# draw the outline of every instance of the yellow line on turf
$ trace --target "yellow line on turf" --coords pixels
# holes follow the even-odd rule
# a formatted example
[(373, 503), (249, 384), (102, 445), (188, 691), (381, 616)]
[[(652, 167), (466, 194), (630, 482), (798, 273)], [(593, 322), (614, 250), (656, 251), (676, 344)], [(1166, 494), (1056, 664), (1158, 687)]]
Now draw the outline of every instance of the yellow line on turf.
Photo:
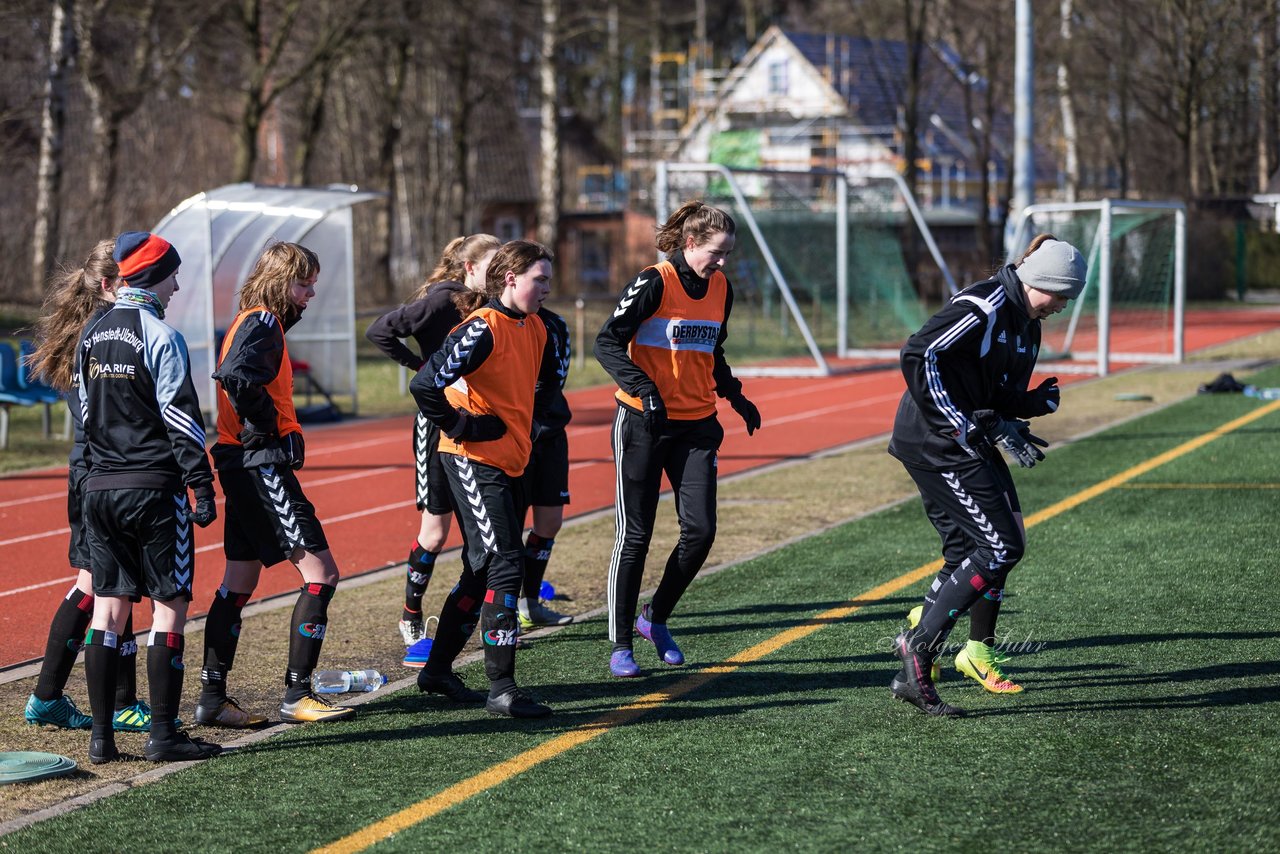
[[(313, 850), (312, 854), (354, 854), (557, 756), (607, 733), (611, 728), (631, 722), (655, 708), (691, 692), (720, 676), (735, 672), (741, 665), (754, 662), (937, 572), (944, 563), (939, 558), (869, 590), (844, 605), (817, 614), (807, 622), (787, 630), (727, 658), (723, 664), (711, 666), (691, 674), (664, 691), (647, 694), (596, 719), (493, 766), (403, 810), (328, 845)], [(1028, 528), (1046, 521), (1279, 409), (1280, 401), (1275, 401), (1071, 496), (1025, 519)]]

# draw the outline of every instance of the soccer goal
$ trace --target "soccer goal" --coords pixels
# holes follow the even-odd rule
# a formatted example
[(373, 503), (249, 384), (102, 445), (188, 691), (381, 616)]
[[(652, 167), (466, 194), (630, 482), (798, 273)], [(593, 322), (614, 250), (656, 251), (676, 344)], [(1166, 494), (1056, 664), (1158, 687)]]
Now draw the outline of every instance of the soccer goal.
[(656, 169), (655, 212), (660, 223), (683, 201), (694, 197), (729, 211), (738, 224), (736, 244), (725, 271), (735, 289), (735, 299), (727, 348), (737, 374), (761, 376), (825, 376), (842, 370), (836, 359), (896, 359), (902, 343), (929, 315), (910, 278), (901, 239), (904, 229), (916, 229), (921, 239), (923, 265), (936, 264), (936, 273), (953, 294), (956, 285), (918, 207), (898, 175), (881, 178), (851, 177), (838, 170), (740, 169), (717, 164), (659, 162)]
[(1054, 371), (1108, 374), (1114, 363), (1180, 363), (1184, 356), (1186, 209), (1179, 201), (1105, 200), (1090, 202), (1032, 205), (1025, 209), (1016, 229), (1010, 260), (1018, 259), (1035, 234), (1047, 232), (1076, 246), (1089, 262), (1085, 290), (1064, 312), (1043, 322), (1040, 363), (1051, 363)]

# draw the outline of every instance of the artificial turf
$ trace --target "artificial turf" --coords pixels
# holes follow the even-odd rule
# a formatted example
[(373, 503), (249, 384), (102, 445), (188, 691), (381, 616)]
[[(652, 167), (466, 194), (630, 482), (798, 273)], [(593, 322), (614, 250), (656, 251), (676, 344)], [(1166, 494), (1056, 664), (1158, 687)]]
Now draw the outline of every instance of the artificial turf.
[[(1272, 413), (1031, 528), (1027, 556), (1012, 576), (999, 630), (1012, 647), (1008, 672), (1028, 689), (1018, 696), (989, 696), (947, 668), (940, 692), (972, 713), (962, 720), (933, 720), (888, 697), (889, 643), (924, 582), (871, 602), (770, 654), (711, 677), (699, 686), (375, 845), (377, 851), (471, 850), (1032, 850), (1271, 849), (1280, 841), (1272, 783), (1278, 776), (1280, 633), (1274, 618), (1275, 525), (1280, 471), (1280, 413)], [(660, 667), (651, 646), (636, 640), (643, 679), (610, 679), (602, 621), (571, 627), (519, 654), (519, 680), (557, 710), (547, 722), (510, 722), (403, 690), (362, 708), (354, 722), (305, 727), (0, 839), (0, 847), (42, 851), (305, 851), (342, 837), (653, 691), (666, 689), (934, 559), (938, 541), (914, 500), (710, 576), (691, 587), (671, 624), (691, 664), (684, 668)], [(1066, 447), (1051, 448), (1044, 464), (1016, 475), (1027, 516), (1265, 404), (1236, 395), (1198, 397)], [(1254, 377), (1256, 384), (1280, 384), (1280, 370)], [(480, 666), (463, 671), (472, 685), (484, 683)]]

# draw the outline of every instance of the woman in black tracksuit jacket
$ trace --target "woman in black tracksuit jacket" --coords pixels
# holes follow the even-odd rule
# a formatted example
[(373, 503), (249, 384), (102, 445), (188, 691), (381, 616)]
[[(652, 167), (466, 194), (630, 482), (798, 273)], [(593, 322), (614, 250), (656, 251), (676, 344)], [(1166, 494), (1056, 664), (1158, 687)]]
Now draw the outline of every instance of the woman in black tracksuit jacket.
[[(447, 244), (431, 274), (405, 304), (379, 317), (368, 329), (365, 336), (387, 356), (416, 373), (441, 346), (448, 335), (465, 317), (456, 302), (469, 293), (484, 291), (487, 266), (502, 243), (494, 236), (481, 233), (456, 238)], [(406, 647), (411, 647), (427, 635), (421, 605), (438, 556), (448, 536), (453, 508), (448, 485), (438, 454), (439, 430), (419, 412), (415, 418), (413, 439), (416, 505), (421, 514), (420, 528), (408, 554), (405, 593), (399, 630)], [(417, 354), (400, 340), (412, 338), (419, 348)]]
[(992, 278), (966, 288), (932, 317), (902, 348), (901, 363), (907, 387), (896, 416), (889, 452), (901, 461), (919, 488), (927, 515), (942, 538), (945, 564), (926, 595), (917, 625), (895, 638), (895, 651), (904, 667), (890, 684), (893, 695), (933, 715), (963, 714), (938, 698), (930, 671), (958, 617), (971, 609), (971, 641), (957, 657), (957, 667), (995, 693), (1011, 693), (1022, 689), (1003, 677), (993, 648), (994, 628), (1006, 576), (1023, 555), (1025, 540), (1021, 511), (1013, 481), (997, 447), (1025, 468), (1044, 458), (1024, 419), (1056, 411), (1060, 397), (1055, 377), (1028, 389), (1040, 347), (1040, 320), (1060, 310), (1084, 288), (1086, 266), (1079, 250), (1048, 235), (1037, 235), (1018, 264), (1006, 265)]
[[(685, 661), (666, 625), (670, 614), (704, 562), (714, 542), (716, 523), (716, 459), (724, 433), (716, 415), (716, 397), (725, 398), (745, 422), (749, 435), (761, 426), (760, 412), (742, 393), (742, 383), (734, 377), (723, 351), (732, 304), (732, 288), (721, 270), (734, 246), (736, 225), (726, 212), (693, 199), (682, 205), (658, 230), (657, 247), (668, 259), (644, 270), (628, 285), (596, 339), (595, 356), (618, 385), (618, 409), (611, 437), (617, 477), (616, 538), (607, 580), (611, 674), (622, 679), (640, 675), (632, 650), (632, 619), (639, 634), (654, 643), (662, 661), (673, 666)], [(681, 534), (668, 560), (652, 604), (635, 614), (664, 471), (673, 488)]]

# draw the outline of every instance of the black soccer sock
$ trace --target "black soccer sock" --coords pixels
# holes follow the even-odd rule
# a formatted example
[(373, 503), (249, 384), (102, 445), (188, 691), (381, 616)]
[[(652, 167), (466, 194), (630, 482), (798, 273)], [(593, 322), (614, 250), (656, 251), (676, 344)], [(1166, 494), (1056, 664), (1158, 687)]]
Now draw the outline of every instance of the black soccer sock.
[(183, 656), (185, 645), (184, 635), (176, 633), (152, 631), (150, 636), (147, 664), (152, 712), (151, 737), (161, 741), (173, 739), (175, 733), (175, 722), (180, 704), (185, 670)]
[(539, 601), (541, 587), (554, 544), (554, 538), (544, 538), (531, 531), (526, 538), (523, 562), (523, 596), (532, 603)]
[(114, 700), (119, 662), (117, 634), (109, 631), (89, 629), (85, 638), (85, 662), (87, 689), (95, 733), (111, 730), (114, 713)]
[(993, 647), (995, 643), (995, 629), (1004, 594), (1003, 587), (992, 587), (983, 594), (972, 606), (970, 610), (970, 629), (969, 640), (978, 641)]
[(433, 643), (424, 667), (431, 674), (441, 676), (451, 672), (453, 663), (473, 633), (479, 618), (481, 607), (480, 597), (466, 585), (460, 583), (451, 590), (444, 603)]
[(933, 658), (939, 653), (956, 621), (990, 588), (991, 583), (978, 572), (971, 561), (965, 561), (951, 576), (936, 594), (934, 605), (928, 609), (917, 626), (908, 636), (908, 646)]
[(123, 631), (119, 636), (118, 652), (120, 660), (117, 676), (115, 702), (115, 709), (118, 711), (137, 704), (137, 668), (138, 646), (133, 627), (132, 613), (130, 613)]
[(936, 601), (937, 594), (955, 571), (959, 565), (954, 563), (944, 563), (924, 597), (921, 618), (927, 613)]
[(515, 653), (518, 636), (518, 622), (516, 610), (516, 597), (512, 594), (503, 594), (493, 590), (487, 590), (480, 612), (480, 623), (485, 655), (485, 670), (490, 682), (490, 697), (498, 697), (515, 688)]
[(416, 540), (407, 560), (407, 571), (405, 591), (405, 601), (402, 620), (421, 620), (422, 600), (433, 573), (437, 554), (427, 551)]
[(295, 702), (310, 692), (310, 678), (318, 662), (327, 628), (327, 609), (336, 589), (331, 585), (308, 583), (301, 588), (290, 622), (289, 657), (285, 680), (286, 687), (285, 698), (287, 702)]
[(230, 591), (222, 584), (215, 595), (206, 621), (204, 644), (204, 663), (201, 672), (202, 689), (200, 703), (207, 708), (217, 707), (226, 697), (226, 682), (235, 657), (241, 628), (242, 612), (252, 594)]
[(72, 587), (59, 605), (50, 626), (45, 652), (34, 694), (41, 701), (52, 701), (61, 697), (78, 654), (83, 645), (86, 630), (91, 619), (94, 599), (92, 595), (86, 594), (77, 587)]

